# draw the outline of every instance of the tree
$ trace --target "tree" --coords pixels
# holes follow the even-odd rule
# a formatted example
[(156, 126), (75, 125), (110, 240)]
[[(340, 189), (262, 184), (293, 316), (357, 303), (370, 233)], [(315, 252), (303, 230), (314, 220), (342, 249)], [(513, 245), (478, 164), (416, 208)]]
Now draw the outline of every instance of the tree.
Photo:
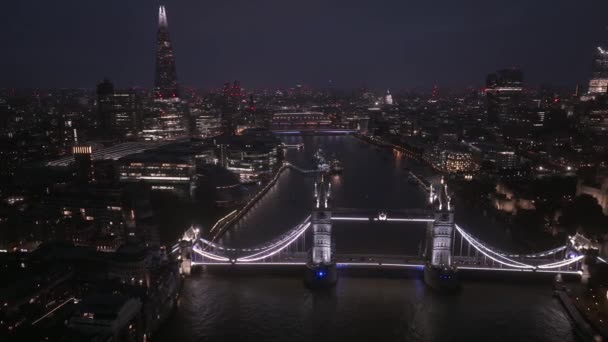
[(574, 234), (578, 228), (582, 228), (585, 232), (593, 234), (601, 234), (608, 226), (606, 226), (608, 219), (603, 215), (601, 206), (600, 206), (595, 198), (589, 195), (582, 195), (575, 198), (571, 205), (564, 208), (562, 217), (560, 219), (560, 224), (564, 226), (569, 234)]

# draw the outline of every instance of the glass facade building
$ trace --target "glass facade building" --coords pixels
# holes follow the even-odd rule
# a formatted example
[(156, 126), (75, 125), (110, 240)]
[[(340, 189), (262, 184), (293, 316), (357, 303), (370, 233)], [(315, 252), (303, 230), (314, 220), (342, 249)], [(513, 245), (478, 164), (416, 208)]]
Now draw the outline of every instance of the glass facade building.
[(521, 70), (517, 69), (504, 69), (489, 75), (486, 80), (486, 106), (488, 118), (488, 122), (493, 123), (506, 123), (518, 121), (519, 109), (522, 100), (523, 82), (523, 74)]
[(589, 94), (605, 94), (608, 90), (608, 50), (605, 50), (601, 47), (597, 47), (597, 49), (593, 63), (592, 70), (592, 77), (589, 83), (589, 88), (588, 90)]

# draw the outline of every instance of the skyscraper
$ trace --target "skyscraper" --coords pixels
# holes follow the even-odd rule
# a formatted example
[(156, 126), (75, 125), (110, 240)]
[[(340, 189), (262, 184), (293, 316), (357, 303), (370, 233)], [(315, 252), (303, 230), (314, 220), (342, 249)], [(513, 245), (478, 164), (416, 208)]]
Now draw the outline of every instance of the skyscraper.
[(174, 54), (169, 36), (166, 8), (162, 4), (159, 9), (157, 40), (156, 67), (154, 94), (154, 102), (145, 119), (143, 134), (143, 138), (147, 140), (159, 140), (172, 139), (184, 136), (188, 132), (184, 109), (180, 100), (178, 89)]
[(138, 99), (135, 93), (129, 89), (124, 91), (115, 91), (113, 95), (114, 109), (113, 107), (114, 127), (114, 135), (121, 139), (130, 139), (138, 137), (141, 131), (141, 113)]
[(154, 92), (155, 99), (167, 100), (172, 99), (177, 99), (179, 95), (177, 83), (177, 77), (174, 54), (169, 34), (167, 18), (165, 7), (162, 4), (159, 8), (157, 39), (156, 70)]
[(236, 79), (232, 85), (228, 82), (224, 83), (222, 105), (222, 119), (223, 133), (233, 135), (235, 132), (240, 119), (240, 106), (242, 98), (240, 82)]
[(129, 91), (116, 91), (112, 83), (107, 80), (105, 80), (97, 85), (97, 98), (99, 125), (101, 136), (106, 139), (117, 139), (134, 138), (138, 136), (141, 130), (141, 117), (135, 92)]
[(597, 47), (597, 49), (594, 60), (592, 68), (592, 77), (589, 83), (588, 93), (592, 95), (597, 94), (603, 94), (607, 93), (608, 89), (608, 50), (605, 50), (601, 47)]
[(489, 123), (496, 123), (500, 122), (501, 124), (514, 123), (517, 119), (523, 88), (523, 74), (521, 70), (513, 68), (514, 69), (504, 69), (488, 75), (486, 81), (486, 100), (488, 119)]
[(384, 99), (384, 104), (387, 105), (393, 105), (393, 100), (392, 96), (389, 89), (388, 91), (387, 89)]
[(112, 99), (111, 97), (114, 91), (114, 85), (108, 80), (106, 79), (97, 85), (97, 100), (98, 122), (98, 126), (102, 137), (106, 138), (109, 137), (110, 131), (112, 127), (112, 122), (111, 113), (113, 105), (112, 104)]

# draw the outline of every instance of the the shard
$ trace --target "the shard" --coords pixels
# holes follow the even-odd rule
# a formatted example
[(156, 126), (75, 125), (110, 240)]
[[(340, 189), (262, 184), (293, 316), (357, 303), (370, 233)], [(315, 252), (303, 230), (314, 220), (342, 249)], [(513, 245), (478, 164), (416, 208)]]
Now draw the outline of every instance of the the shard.
[(154, 94), (156, 100), (170, 100), (179, 98), (175, 60), (174, 54), (169, 34), (167, 18), (165, 7), (162, 4), (159, 8), (157, 39), (156, 66)]

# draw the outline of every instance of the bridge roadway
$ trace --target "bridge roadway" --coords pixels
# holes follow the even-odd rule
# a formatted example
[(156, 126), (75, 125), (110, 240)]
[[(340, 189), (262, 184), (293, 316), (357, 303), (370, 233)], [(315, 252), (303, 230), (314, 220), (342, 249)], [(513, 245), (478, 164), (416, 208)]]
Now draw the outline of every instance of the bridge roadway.
[(337, 221), (371, 221), (404, 222), (434, 222), (434, 213), (432, 210), (418, 209), (407, 209), (403, 210), (395, 209), (368, 209), (346, 208), (332, 208), (332, 220)]
[[(423, 257), (415, 255), (395, 255), (373, 254), (334, 254), (335, 262), (338, 268), (375, 269), (413, 269), (422, 270), (425, 265), (425, 261)], [(452, 256), (452, 264), (460, 270), (475, 271), (511, 272), (530, 273), (565, 274), (580, 276), (581, 272), (576, 265), (565, 266), (558, 269), (516, 269), (505, 267), (489, 259), (480, 259), (479, 257), (457, 256)], [(219, 262), (210, 260), (201, 262), (194, 261), (191, 266), (199, 266), (224, 268), (228, 266), (235, 268), (257, 266), (278, 267), (303, 267), (307, 264), (308, 256), (308, 252), (297, 252), (295, 253), (286, 253), (279, 255), (264, 261), (256, 262), (241, 262), (237, 263), (227, 262)], [(555, 261), (554, 259), (540, 259), (536, 258), (535, 262), (542, 264), (549, 263)]]

